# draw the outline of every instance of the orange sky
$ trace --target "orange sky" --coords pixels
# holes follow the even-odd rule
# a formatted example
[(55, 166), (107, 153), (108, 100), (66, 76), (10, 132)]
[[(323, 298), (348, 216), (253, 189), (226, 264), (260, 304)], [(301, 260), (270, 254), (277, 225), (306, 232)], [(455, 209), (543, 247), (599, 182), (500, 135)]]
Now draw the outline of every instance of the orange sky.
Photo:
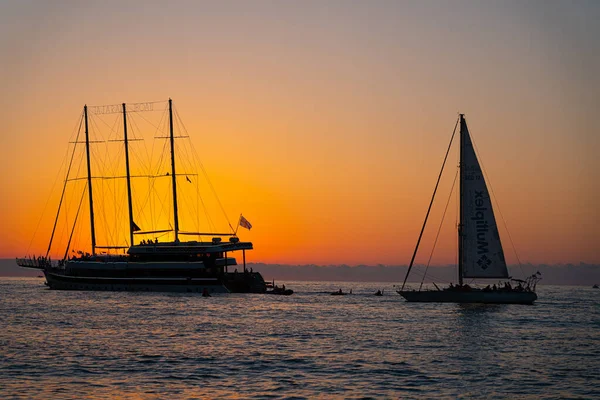
[[(599, 6), (595, 3), (504, 2), (500, 3), (459, 2), (447, 5), (434, 2), (242, 2), (196, 3), (175, 1), (166, 9), (161, 2), (137, 2), (96, 2), (84, 5), (69, 2), (7, 3), (0, 5), (1, 96), (0, 177), (0, 257), (44, 252), (60, 189), (58, 182), (31, 247), (31, 241), (84, 105), (129, 103), (173, 99), (232, 223), (241, 211), (254, 224), (252, 231), (240, 231), (240, 237), (256, 245), (248, 261), (272, 263), (357, 264), (408, 264), (458, 111), (464, 113), (521, 260), (536, 263), (600, 263), (599, 170), (600, 130), (596, 115), (600, 105)], [(417, 262), (426, 262), (457, 162), (455, 152), (451, 159)], [(433, 264), (453, 263), (455, 256), (455, 207), (451, 207)], [(516, 261), (500, 218), (500, 231), (509, 263)]]

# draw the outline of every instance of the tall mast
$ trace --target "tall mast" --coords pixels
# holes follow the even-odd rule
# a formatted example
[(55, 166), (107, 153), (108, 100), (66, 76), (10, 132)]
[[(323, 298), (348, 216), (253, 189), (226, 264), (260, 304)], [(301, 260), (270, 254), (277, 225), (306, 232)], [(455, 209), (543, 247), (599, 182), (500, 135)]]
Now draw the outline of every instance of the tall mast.
[(175, 166), (174, 143), (173, 121), (172, 106), (172, 101), (173, 100), (169, 99), (169, 116), (170, 134), (171, 156), (171, 163), (172, 169), (171, 173), (172, 177), (173, 199), (174, 218), (174, 222), (175, 242), (179, 242), (178, 235), (179, 230), (178, 213), (177, 201), (176, 178)]
[(87, 168), (87, 174), (89, 199), (90, 215), (91, 236), (92, 244), (92, 255), (95, 255), (96, 241), (95, 235), (94, 214), (93, 202), (92, 183), (90, 156), (89, 130), (88, 127), (88, 118), (87, 105), (84, 105), (85, 130), (86, 142)]
[(134, 224), (132, 206), (131, 184), (130, 177), (129, 155), (128, 144), (128, 137), (127, 122), (126, 105), (124, 102), (122, 105), (123, 112), (124, 132), (125, 155), (126, 167), (126, 176), (127, 188), (128, 202), (129, 220), (129, 224), (130, 246), (134, 244), (133, 240)]
[(461, 286), (463, 283), (463, 221), (464, 187), (463, 152), (466, 128), (466, 122), (464, 118), (464, 114), (460, 114), (460, 132), (459, 167), (460, 171), (459, 182), (459, 214), (458, 237), (458, 281)]

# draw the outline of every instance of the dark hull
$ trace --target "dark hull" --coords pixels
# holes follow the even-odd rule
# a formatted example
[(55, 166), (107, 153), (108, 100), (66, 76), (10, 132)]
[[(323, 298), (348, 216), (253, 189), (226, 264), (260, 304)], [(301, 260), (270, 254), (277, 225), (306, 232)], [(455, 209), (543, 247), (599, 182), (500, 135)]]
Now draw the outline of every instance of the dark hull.
[(219, 279), (213, 278), (120, 278), (98, 277), (86, 277), (70, 276), (48, 271), (44, 271), (48, 285), (51, 289), (60, 290), (79, 290), (102, 291), (136, 291), (159, 292), (175, 292), (202, 293), (206, 290), (209, 293), (229, 293), (228, 289)]
[(398, 293), (409, 302), (431, 302), (454, 303), (474, 303), (497, 304), (532, 304), (538, 298), (534, 292), (484, 291), (479, 290), (466, 292), (442, 290), (444, 291), (399, 291)]
[(278, 295), (291, 295), (294, 293), (292, 289), (286, 289), (284, 290), (280, 289), (278, 290), (274, 290), (266, 291), (265, 294)]
[(231, 293), (257, 293), (261, 294), (267, 292), (266, 284), (261, 274), (257, 272), (245, 272), (241, 273), (225, 273), (223, 279), (224, 284)]

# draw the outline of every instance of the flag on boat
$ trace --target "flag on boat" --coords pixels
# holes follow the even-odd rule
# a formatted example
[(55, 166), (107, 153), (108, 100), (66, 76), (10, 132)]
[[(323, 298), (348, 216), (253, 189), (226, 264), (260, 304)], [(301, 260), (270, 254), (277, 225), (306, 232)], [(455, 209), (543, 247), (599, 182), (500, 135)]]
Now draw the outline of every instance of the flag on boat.
[(239, 225), (249, 230), (251, 230), (252, 226), (250, 222), (242, 215), (240, 215), (240, 218)]
[(132, 225), (132, 231), (134, 232), (142, 230), (136, 225), (138, 224), (134, 224), (136, 223), (132, 221), (131, 223)]

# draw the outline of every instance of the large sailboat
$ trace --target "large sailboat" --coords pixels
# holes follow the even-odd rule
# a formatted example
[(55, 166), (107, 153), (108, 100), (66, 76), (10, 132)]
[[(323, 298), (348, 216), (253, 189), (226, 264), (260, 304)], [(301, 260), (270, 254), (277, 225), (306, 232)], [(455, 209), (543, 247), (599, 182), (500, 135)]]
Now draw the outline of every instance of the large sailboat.
[[(458, 251), (458, 285), (450, 284), (448, 288), (433, 290), (405, 290), (407, 280), (412, 268), (448, 155), (454, 137), (453, 133), (423, 225), (403, 284), (397, 292), (409, 302), (497, 303), (532, 304), (537, 298), (535, 290), (539, 278), (538, 274), (531, 275), (525, 280), (510, 279), (495, 218), (490, 195), (467, 126), (464, 114), (460, 114), (458, 121), (460, 125), (459, 198)], [(465, 283), (465, 279), (509, 279), (506, 283), (480, 288), (473, 287)]]
[[(127, 115), (127, 105), (110, 106), (109, 113), (123, 112), (123, 139), (125, 159), (128, 209), (129, 243), (125, 246), (99, 246), (96, 240), (93, 183), (97, 176), (92, 175), (90, 156), (90, 141), (88, 118), (88, 107), (84, 105), (83, 118), (85, 129), (85, 143), (87, 163), (87, 183), (84, 189), (88, 193), (90, 222), (91, 253), (73, 249), (71, 243), (75, 226), (75, 220), (63, 257), (58, 260), (51, 260), (49, 254), (61, 210), (60, 204), (46, 255), (41, 257), (30, 256), (17, 259), (17, 264), (23, 267), (40, 269), (44, 272), (47, 284), (51, 289), (68, 290), (133, 291), (198, 292), (207, 295), (211, 293), (243, 292), (266, 293), (266, 284), (261, 274), (246, 268), (246, 251), (253, 249), (253, 243), (240, 241), (236, 229), (226, 233), (183, 232), (179, 225), (178, 198), (172, 100), (168, 100), (168, 136), (162, 137), (170, 142), (170, 171), (161, 176), (171, 181), (172, 224), (170, 229), (150, 231), (142, 231), (134, 221), (131, 180)], [(145, 237), (167, 232), (171, 235), (173, 240), (143, 239), (136, 244), (133, 236)], [(243, 260), (242, 271), (229, 271), (229, 267), (234, 268), (237, 264), (236, 259), (229, 255), (241, 251)], [(106, 249), (126, 249), (128, 254), (107, 254)], [(251, 229), (250, 224), (241, 214), (239, 225)], [(182, 234), (194, 236), (199, 240), (181, 241)], [(65, 188), (70, 179), (67, 171)], [(63, 196), (59, 203), (63, 205)], [(85, 193), (81, 193), (82, 201)], [(76, 140), (75, 144), (83, 142)]]

